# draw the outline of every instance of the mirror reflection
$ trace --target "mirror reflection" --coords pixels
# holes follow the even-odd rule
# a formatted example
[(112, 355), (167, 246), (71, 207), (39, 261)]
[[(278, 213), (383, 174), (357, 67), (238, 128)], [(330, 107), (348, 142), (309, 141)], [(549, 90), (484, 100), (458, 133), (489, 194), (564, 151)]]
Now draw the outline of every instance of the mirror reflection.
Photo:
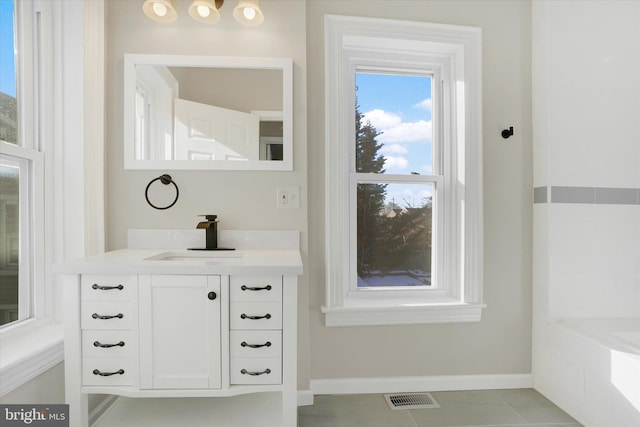
[[(166, 57), (164, 63), (156, 54), (144, 59), (141, 55), (129, 55), (131, 76), (127, 78), (125, 69), (125, 114), (125, 167), (130, 168), (152, 168), (151, 165), (176, 169), (237, 169), (280, 169), (290, 167), (291, 157), (290, 88), (286, 87), (290, 72), (282, 65), (260, 66), (260, 60), (206, 57)], [(194, 64), (189, 63), (188, 58), (197, 58)]]
[(135, 111), (136, 145), (136, 159), (185, 160), (282, 160), (282, 70), (222, 69), (195, 67), (169, 67), (162, 65), (148, 65), (138, 64), (136, 68), (136, 106)]

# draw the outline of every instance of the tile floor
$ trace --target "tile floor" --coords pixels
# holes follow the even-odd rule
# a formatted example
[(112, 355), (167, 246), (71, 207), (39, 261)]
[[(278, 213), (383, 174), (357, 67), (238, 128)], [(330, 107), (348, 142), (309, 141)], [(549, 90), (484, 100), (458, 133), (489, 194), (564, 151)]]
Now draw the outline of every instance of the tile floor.
[(513, 390), (494, 390), (430, 392), (441, 407), (436, 409), (404, 410), (391, 410), (382, 394), (342, 395), (319, 395), (314, 397), (314, 406), (299, 407), (299, 427), (462, 427), (486, 426), (497, 427), (526, 427), (530, 426), (549, 427), (581, 427), (579, 423), (539, 393), (532, 389), (517, 389)]

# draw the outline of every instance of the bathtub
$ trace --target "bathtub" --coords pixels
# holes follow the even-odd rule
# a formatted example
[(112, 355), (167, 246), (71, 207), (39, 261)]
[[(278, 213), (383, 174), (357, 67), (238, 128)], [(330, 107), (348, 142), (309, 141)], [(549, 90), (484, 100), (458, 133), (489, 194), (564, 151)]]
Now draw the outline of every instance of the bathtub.
[(541, 332), (544, 336), (534, 350), (534, 381), (535, 387), (584, 425), (588, 427), (640, 427), (640, 318), (635, 318), (565, 319), (547, 323)]
[(583, 337), (609, 349), (640, 355), (640, 317), (638, 318), (601, 318), (593, 319), (589, 318), (581, 319), (564, 319), (555, 323), (556, 326)]

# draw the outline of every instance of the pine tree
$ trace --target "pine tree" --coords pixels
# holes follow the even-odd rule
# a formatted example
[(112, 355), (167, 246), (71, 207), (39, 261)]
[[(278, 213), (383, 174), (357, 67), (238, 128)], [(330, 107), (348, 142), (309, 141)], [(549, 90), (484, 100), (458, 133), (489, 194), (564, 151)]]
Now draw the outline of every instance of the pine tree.
[(394, 216), (384, 218), (380, 226), (380, 234), (385, 242), (383, 256), (380, 260), (379, 266), (380, 270), (415, 270), (427, 272), (431, 272), (432, 209), (432, 198), (422, 200), (421, 206), (414, 206), (408, 201), (404, 200), (405, 206), (401, 212)]
[[(384, 202), (386, 191), (386, 184), (357, 184), (357, 271), (360, 277), (367, 277), (370, 266), (377, 265), (376, 259), (380, 249), (376, 243), (379, 239), (379, 231), (382, 212), (384, 208)], [(380, 134), (370, 122), (365, 120), (359, 110), (359, 106), (356, 101), (356, 173), (385, 173), (384, 167), (385, 159), (379, 152), (383, 144), (377, 142), (377, 138)]]

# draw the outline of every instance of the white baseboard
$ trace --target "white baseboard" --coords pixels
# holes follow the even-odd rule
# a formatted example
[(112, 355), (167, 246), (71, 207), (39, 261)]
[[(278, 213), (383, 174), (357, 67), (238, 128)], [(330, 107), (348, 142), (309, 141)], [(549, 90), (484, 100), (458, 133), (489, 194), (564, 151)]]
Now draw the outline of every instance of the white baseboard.
[(433, 376), (362, 378), (318, 379), (309, 381), (313, 395), (332, 394), (356, 394), (379, 393), (418, 392), (464, 390), (503, 389), (533, 388), (533, 377), (531, 373), (525, 374), (470, 375), (455, 375)]

